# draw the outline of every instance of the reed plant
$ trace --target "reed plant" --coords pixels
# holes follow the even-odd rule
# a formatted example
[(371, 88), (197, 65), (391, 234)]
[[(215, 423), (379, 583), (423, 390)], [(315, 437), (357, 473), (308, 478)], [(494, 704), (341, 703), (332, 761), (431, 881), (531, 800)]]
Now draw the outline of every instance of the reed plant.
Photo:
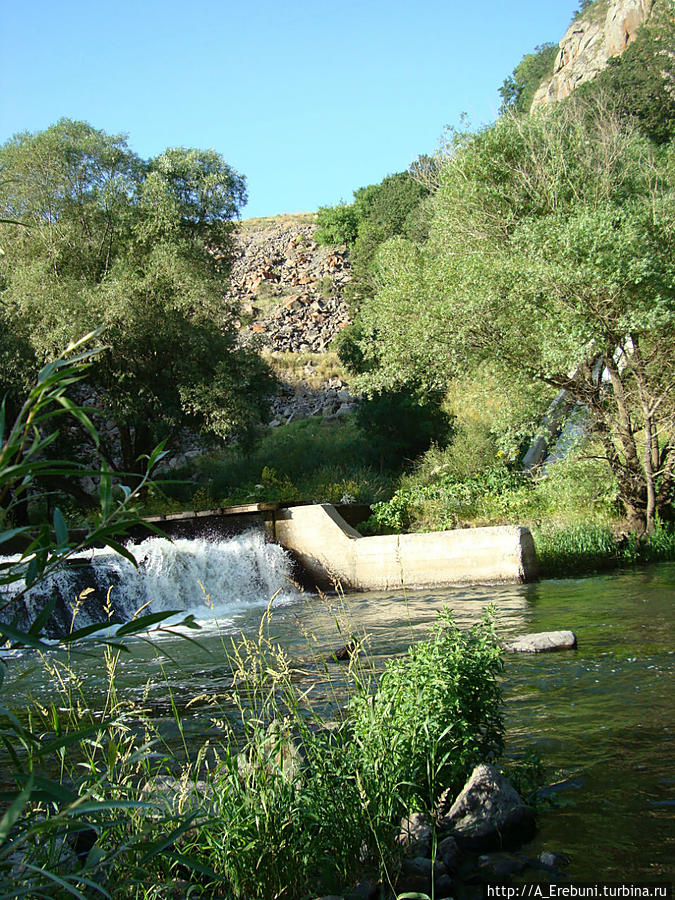
[(652, 532), (641, 536), (631, 533), (623, 533), (608, 525), (590, 523), (582, 525), (541, 525), (533, 529), (533, 533), (541, 577), (559, 577), (574, 574), (585, 574), (620, 567), (675, 559), (675, 527), (659, 522)]

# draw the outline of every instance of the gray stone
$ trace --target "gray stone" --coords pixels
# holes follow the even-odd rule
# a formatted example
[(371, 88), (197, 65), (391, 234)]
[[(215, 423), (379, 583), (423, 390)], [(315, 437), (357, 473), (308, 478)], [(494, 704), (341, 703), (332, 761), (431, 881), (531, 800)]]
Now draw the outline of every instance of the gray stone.
[(454, 872), (458, 867), (462, 856), (462, 852), (453, 836), (448, 836), (438, 843), (437, 854), (438, 858), (443, 862), (448, 872)]
[(479, 871), (484, 878), (501, 880), (510, 878), (511, 875), (519, 874), (523, 872), (527, 866), (526, 862), (521, 859), (501, 854), (482, 855), (478, 860)]
[(397, 839), (408, 855), (418, 857), (428, 857), (431, 851), (432, 831), (427, 817), (422, 813), (413, 813), (401, 821), (400, 832)]
[(542, 851), (538, 858), (539, 863), (547, 868), (554, 869), (567, 865), (570, 861), (569, 857), (562, 853), (558, 853), (549, 851)]
[(577, 636), (571, 631), (554, 631), (535, 633), (521, 636), (505, 643), (504, 649), (510, 652), (519, 652), (536, 653), (577, 648)]
[(431, 893), (432, 876), (436, 885), (442, 878), (449, 878), (444, 864), (438, 860), (432, 864), (432, 860), (425, 857), (416, 857), (402, 860), (401, 871), (397, 880), (397, 892), (410, 892)]
[(442, 816), (438, 822), (439, 829), (451, 830), (460, 848), (475, 850), (489, 850), (515, 846), (531, 838), (535, 831), (534, 814), (502, 773), (494, 766), (482, 764), (475, 768), (469, 780), (446, 815)]

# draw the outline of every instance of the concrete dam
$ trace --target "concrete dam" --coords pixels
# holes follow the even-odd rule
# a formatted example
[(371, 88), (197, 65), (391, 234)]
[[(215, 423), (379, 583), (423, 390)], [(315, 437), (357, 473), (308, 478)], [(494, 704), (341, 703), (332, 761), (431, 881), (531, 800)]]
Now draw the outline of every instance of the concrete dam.
[(304, 570), (319, 587), (352, 590), (378, 590), (448, 586), (456, 584), (500, 582), (527, 582), (536, 579), (537, 567), (533, 538), (528, 528), (516, 526), (504, 526), (462, 529), (449, 531), (363, 537), (353, 526), (367, 516), (367, 508), (354, 505), (257, 503), (250, 505), (150, 517), (146, 520), (172, 536), (191, 537), (199, 534), (232, 535), (248, 527), (263, 526), (268, 540), (276, 542), (291, 552)]

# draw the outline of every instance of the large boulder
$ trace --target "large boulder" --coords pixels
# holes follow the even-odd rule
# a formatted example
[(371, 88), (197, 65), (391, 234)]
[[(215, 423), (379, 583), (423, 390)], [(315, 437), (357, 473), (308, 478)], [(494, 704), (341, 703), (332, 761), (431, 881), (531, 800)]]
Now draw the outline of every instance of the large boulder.
[(505, 643), (504, 649), (511, 652), (521, 652), (536, 653), (560, 650), (575, 649), (577, 645), (577, 639), (575, 633), (568, 630), (534, 633), (517, 637)]
[(475, 768), (469, 780), (448, 812), (438, 819), (439, 830), (450, 831), (461, 848), (476, 851), (501, 849), (516, 846), (532, 838), (536, 829), (533, 811), (525, 803), (504, 775), (493, 765), (481, 764)]

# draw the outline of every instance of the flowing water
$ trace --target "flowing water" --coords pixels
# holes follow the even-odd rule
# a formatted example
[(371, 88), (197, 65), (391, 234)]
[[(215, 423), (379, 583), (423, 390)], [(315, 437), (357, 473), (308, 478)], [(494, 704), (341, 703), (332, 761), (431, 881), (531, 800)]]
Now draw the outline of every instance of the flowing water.
[[(250, 533), (227, 542), (179, 541), (172, 545), (153, 538), (135, 549), (141, 573), (109, 557), (95, 559), (100, 582), (114, 583), (110, 601), (127, 614), (149, 603), (148, 609), (186, 609), (203, 623), (201, 632), (190, 632), (201, 647), (174, 635), (158, 639), (159, 653), (140, 641), (124, 659), (119, 681), (120, 689), (141, 697), (171, 741), (173, 728), (166, 679), (171, 683), (175, 705), (186, 711), (188, 737), (192, 740), (214, 733), (213, 713), (207, 702), (187, 705), (194, 697), (226, 691), (231, 679), (224, 653), (232, 634), (257, 634), (262, 614), (273, 596), (270, 633), (299, 665), (346, 642), (348, 633), (367, 634), (372, 655), (380, 665), (426, 634), (440, 607), (449, 605), (460, 628), (474, 622), (491, 602), (495, 604), (499, 630), (504, 637), (526, 632), (571, 629), (578, 635), (578, 650), (534, 655), (508, 654), (504, 681), (507, 727), (507, 753), (515, 757), (533, 747), (543, 758), (554, 804), (539, 809), (539, 833), (527, 851), (534, 855), (544, 848), (566, 853), (572, 859), (567, 871), (574, 880), (672, 880), (674, 873), (675, 749), (673, 607), (675, 596), (675, 563), (598, 577), (552, 581), (520, 586), (476, 586), (442, 590), (359, 594), (324, 598), (300, 593), (289, 583), (290, 566), (282, 551)], [(10, 662), (3, 697), (5, 705), (24, 703), (26, 693), (49, 693), (41, 667), (28, 655)], [(98, 652), (82, 662), (87, 691), (94, 696), (105, 688)], [(313, 693), (314, 702), (329, 705), (333, 695), (320, 683)], [(339, 663), (330, 663), (338, 680), (342, 670)]]

